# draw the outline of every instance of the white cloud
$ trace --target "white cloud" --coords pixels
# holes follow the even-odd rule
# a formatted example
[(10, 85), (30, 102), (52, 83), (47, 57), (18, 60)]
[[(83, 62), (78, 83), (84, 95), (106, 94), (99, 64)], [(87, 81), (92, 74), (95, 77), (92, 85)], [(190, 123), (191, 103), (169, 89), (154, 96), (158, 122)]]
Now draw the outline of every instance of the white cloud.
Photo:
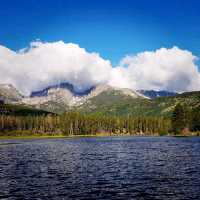
[[(174, 47), (170, 49), (163, 48), (159, 49), (154, 52), (146, 52), (140, 53), (136, 55), (131, 56), (127, 56), (120, 61), (120, 66), (115, 69), (114, 76), (113, 80), (109, 81), (111, 85), (117, 85), (123, 87), (125, 85), (130, 88), (144, 89), (165, 90), (181, 92), (183, 91), (200, 90), (200, 74), (197, 66), (194, 62), (198, 59), (192, 53), (186, 50), (182, 50), (177, 47)], [(116, 80), (117, 75), (119, 81)]]
[(21, 50), (17, 52), (12, 51), (0, 45), (0, 83), (10, 83), (17, 87), (19, 90), (25, 94), (29, 94), (31, 91), (41, 89), (50, 85), (55, 84), (62, 82), (68, 82), (74, 85), (77, 90), (84, 90), (94, 85), (104, 83), (109, 79), (112, 68), (110, 61), (102, 59), (97, 53), (89, 53), (84, 49), (75, 44), (70, 43), (66, 44), (61, 41), (50, 43), (43, 43), (39, 41), (30, 43), (30, 48)]
[(174, 47), (170, 49), (162, 48), (153, 52), (144, 52), (136, 55), (123, 57), (118, 67), (113, 68), (109, 60), (105, 60), (96, 53), (89, 53), (84, 49), (75, 44), (69, 43), (67, 44), (61, 41), (49, 43), (45, 43), (38, 41), (31, 43), (29, 48), (22, 49), (17, 52), (11, 50), (3, 46), (0, 46), (0, 83), (10, 83), (12, 84), (25, 94), (29, 94), (32, 91), (45, 88), (50, 85), (57, 84), (61, 82), (68, 82), (74, 85), (77, 90), (84, 90), (94, 85), (105, 83), (116, 86), (134, 89), (151, 89), (162, 90), (179, 91), (200, 90), (200, 74), (197, 65), (195, 64), (196, 58), (191, 52)]

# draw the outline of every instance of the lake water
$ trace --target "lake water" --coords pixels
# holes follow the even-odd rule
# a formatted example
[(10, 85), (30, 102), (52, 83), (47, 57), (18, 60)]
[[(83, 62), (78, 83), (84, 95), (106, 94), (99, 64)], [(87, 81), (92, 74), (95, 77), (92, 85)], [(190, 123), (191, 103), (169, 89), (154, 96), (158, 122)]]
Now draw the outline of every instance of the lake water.
[(167, 199), (171, 200), (200, 199), (200, 137), (183, 138), (167, 137), (96, 137), (92, 138), (52, 139), (14, 140), (0, 140), (0, 199), (7, 199), (11, 200), (20, 199), (43, 200), (48, 199), (74, 199), (78, 200), (83, 199), (95, 199), (109, 200), (114, 199), (163, 200)]

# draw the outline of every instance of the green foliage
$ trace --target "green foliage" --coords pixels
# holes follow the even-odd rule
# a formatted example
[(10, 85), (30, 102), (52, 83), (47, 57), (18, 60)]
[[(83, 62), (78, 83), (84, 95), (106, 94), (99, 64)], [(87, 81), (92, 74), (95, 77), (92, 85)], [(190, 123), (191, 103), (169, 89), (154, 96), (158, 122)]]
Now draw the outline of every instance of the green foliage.
[(58, 116), (49, 114), (50, 115), (36, 115), (20, 116), (4, 115), (0, 115), (0, 132), (1, 136), (6, 135), (8, 135), (9, 131), (13, 133), (14, 134), (19, 135), (27, 131), (29, 134), (30, 135), (46, 133), (51, 134), (59, 133), (60, 131), (59, 118)]
[(169, 130), (173, 130), (172, 134), (181, 132), (185, 127), (192, 131), (199, 132), (200, 130), (200, 97), (199, 92), (186, 93), (172, 97), (158, 98), (154, 100), (144, 99), (133, 99), (127, 96), (122, 96), (118, 94), (111, 95), (105, 92), (99, 97), (95, 97), (80, 107), (75, 111), (68, 112), (58, 115), (48, 112), (24, 106), (14, 105), (10, 105), (0, 104), (0, 133), (2, 136), (11, 133), (13, 136), (25, 134), (34, 135), (94, 135), (98, 134), (117, 135), (162, 135), (169, 134)]
[(88, 114), (84, 115), (77, 112), (69, 112), (61, 115), (61, 125), (63, 133), (70, 135), (98, 134), (102, 134), (106, 133), (110, 135), (117, 134), (125, 134), (132, 135), (130, 134), (149, 135), (158, 134), (161, 132), (167, 134), (170, 127), (170, 120), (166, 118), (160, 117), (132, 117), (126, 116), (128, 117), (107, 116), (100, 114), (92, 114), (88, 115)]
[(191, 126), (190, 126), (192, 131), (200, 131), (200, 104), (198, 107), (194, 108), (193, 109), (191, 113)]
[(161, 117), (159, 116), (171, 117), (175, 106), (178, 104), (187, 105), (188, 109), (193, 109), (199, 104), (200, 100), (200, 92), (189, 92), (170, 97), (162, 97), (151, 100), (149, 99), (138, 98), (134, 99), (128, 96), (124, 97), (119, 94), (112, 95), (108, 92), (104, 92), (99, 95), (89, 100), (91, 101), (86, 102), (77, 108), (76, 109), (81, 112), (90, 114), (91, 113), (101, 113), (102, 115), (113, 116), (122, 116), (126, 117), (127, 115), (136, 117), (140, 116), (147, 117)]
[(192, 109), (190, 109), (188, 105), (178, 103), (175, 107), (171, 118), (172, 126), (172, 131), (177, 134), (181, 133), (184, 129), (190, 130), (193, 131), (199, 131), (200, 129), (200, 107), (195, 107)]
[(46, 134), (55, 135), (66, 135), (70, 136), (77, 135), (94, 135), (98, 134), (115, 135), (123, 134), (133, 135), (137, 134), (142, 135), (157, 135), (161, 132), (167, 134), (170, 127), (170, 120), (166, 118), (160, 117), (116, 117), (104, 116), (100, 114), (86, 114), (84, 115), (77, 112), (67, 112), (60, 116), (56, 115), (48, 114), (49, 115), (23, 116), (0, 115), (0, 131), (2, 135), (7, 134), (9, 130), (14, 134), (21, 136), (20, 134), (29, 131), (29, 135), (48, 135)]
[(24, 115), (22, 116), (31, 115), (45, 115), (50, 114), (50, 112), (41, 110), (35, 108), (27, 107), (29, 106), (19, 105), (4, 104), (0, 104), (0, 114), (9, 115), (16, 115), (20, 116)]
[(184, 120), (185, 115), (183, 106), (181, 104), (177, 104), (172, 115), (172, 130), (177, 134), (181, 132), (181, 130), (183, 130), (186, 125), (184, 122), (185, 122), (185, 118)]

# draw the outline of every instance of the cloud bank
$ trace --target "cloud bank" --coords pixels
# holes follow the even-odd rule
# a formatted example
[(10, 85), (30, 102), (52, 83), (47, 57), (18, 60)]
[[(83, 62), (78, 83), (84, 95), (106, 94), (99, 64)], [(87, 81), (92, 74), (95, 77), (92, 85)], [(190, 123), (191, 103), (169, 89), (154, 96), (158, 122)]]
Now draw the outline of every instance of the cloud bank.
[(21, 50), (17, 52), (12, 51), (0, 45), (0, 83), (10, 83), (12, 84), (25, 94), (29, 94), (32, 90), (33, 91), (45, 88), (45, 87), (63, 82), (68, 82), (74, 85), (74, 86), (77, 91), (81, 91), (90, 88), (91, 86), (107, 82), (109, 78), (112, 67), (109, 61), (103, 59), (96, 53), (88, 53), (85, 49), (81, 48), (77, 45), (72, 43), (66, 44), (62, 41), (50, 43), (44, 43), (37, 41), (39, 42), (32, 42), (29, 48)]
[(11, 50), (3, 46), (0, 46), (0, 83), (8, 83), (12, 84), (24, 94), (27, 95), (32, 91), (42, 89), (50, 85), (66, 82), (73, 84), (77, 91), (83, 91), (95, 85), (107, 83), (117, 87), (124, 87), (134, 89), (144, 89), (167, 90), (180, 92), (194, 90), (200, 90), (200, 74), (197, 66), (195, 63), (197, 59), (191, 52), (174, 47), (170, 49), (163, 48), (150, 52), (143, 52), (136, 55), (125, 56), (117, 67), (112, 67), (110, 61), (104, 59), (97, 53), (90, 53), (76, 44), (70, 43), (65, 43), (61, 41), (48, 43), (37, 41), (31, 43), (29, 48), (23, 49), (17, 52)]
[[(187, 91), (200, 90), (200, 74), (197, 65), (195, 64), (197, 57), (190, 52), (186, 50), (182, 50), (177, 47), (174, 47), (170, 49), (162, 48), (155, 51), (139, 53), (139, 54), (131, 56), (127, 56), (122, 59), (120, 63), (120, 66), (115, 69), (109, 84), (121, 86), (123, 87), (143, 89), (166, 90), (180, 92)], [(118, 80), (122, 80), (119, 83)]]

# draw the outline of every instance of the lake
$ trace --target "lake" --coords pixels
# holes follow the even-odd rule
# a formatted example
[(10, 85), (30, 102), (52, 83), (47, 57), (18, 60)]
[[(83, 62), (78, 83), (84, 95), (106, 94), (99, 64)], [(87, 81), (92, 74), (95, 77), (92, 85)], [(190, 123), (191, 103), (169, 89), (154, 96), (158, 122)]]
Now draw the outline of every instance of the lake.
[(83, 138), (38, 139), (18, 140), (0, 140), (0, 199), (7, 199), (11, 200), (20, 199), (43, 199), (74, 199), (78, 200), (87, 199), (95, 199), (110, 200), (115, 199), (162, 200), (166, 200), (200, 199), (200, 137), (185, 137), (181, 138), (171, 137), (94, 137), (88, 138)]

